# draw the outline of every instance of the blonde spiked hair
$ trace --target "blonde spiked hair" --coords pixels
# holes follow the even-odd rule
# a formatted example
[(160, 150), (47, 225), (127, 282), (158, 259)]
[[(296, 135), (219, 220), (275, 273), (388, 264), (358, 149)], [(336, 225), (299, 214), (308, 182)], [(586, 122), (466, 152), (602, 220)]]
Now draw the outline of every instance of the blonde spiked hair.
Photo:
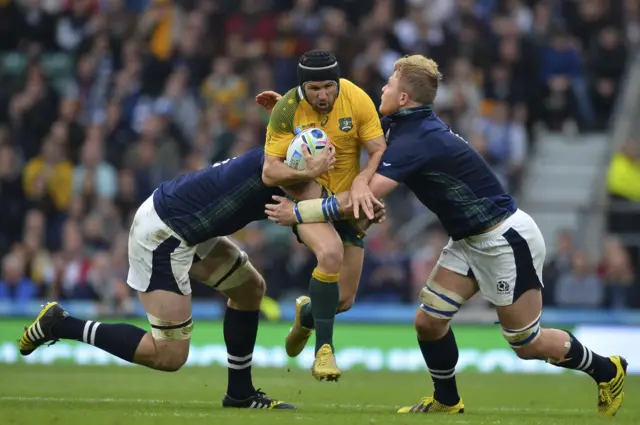
[(435, 100), (439, 83), (442, 78), (442, 74), (438, 71), (438, 64), (433, 60), (421, 55), (408, 55), (394, 62), (394, 70), (398, 75), (399, 83), (409, 95), (414, 102), (421, 104), (433, 104)]

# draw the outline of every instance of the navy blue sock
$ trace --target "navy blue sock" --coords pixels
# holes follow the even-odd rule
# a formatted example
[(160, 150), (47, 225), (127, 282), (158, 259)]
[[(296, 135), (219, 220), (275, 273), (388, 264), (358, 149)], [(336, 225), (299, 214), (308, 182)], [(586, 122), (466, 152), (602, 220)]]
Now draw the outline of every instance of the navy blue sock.
[(445, 336), (438, 340), (432, 341), (418, 341), (422, 353), (432, 378), (434, 385), (434, 398), (441, 403), (450, 406), (456, 405), (460, 399), (457, 388), (455, 373), (455, 367), (457, 363), (459, 354), (458, 349), (453, 331), (449, 327), (449, 330)]
[(227, 307), (224, 318), (223, 333), (228, 355), (228, 380), (227, 395), (232, 398), (238, 400), (244, 400), (254, 395), (256, 391), (253, 385), (251, 372), (252, 356), (256, 341), (259, 319), (259, 311), (245, 311), (237, 310)]
[(133, 362), (134, 355), (142, 339), (147, 332), (145, 330), (129, 324), (108, 324), (87, 320), (82, 320), (70, 316), (60, 320), (53, 326), (51, 331), (53, 337), (61, 339), (67, 339), (80, 341), (97, 347), (128, 362)]
[(614, 364), (606, 357), (601, 356), (593, 352), (588, 348), (580, 343), (571, 332), (566, 331), (570, 337), (570, 347), (568, 352), (565, 356), (565, 360), (559, 363), (554, 363), (556, 366), (569, 369), (583, 371), (593, 378), (598, 383), (607, 382), (614, 378), (617, 372)]

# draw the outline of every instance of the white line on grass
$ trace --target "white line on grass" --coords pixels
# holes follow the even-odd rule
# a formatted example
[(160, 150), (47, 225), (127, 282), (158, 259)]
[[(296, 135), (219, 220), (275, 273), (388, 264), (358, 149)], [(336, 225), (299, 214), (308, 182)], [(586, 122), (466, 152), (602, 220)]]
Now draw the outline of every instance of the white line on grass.
[[(49, 397), (14, 396), (0, 396), (0, 401), (27, 402), (60, 402), (83, 403), (110, 403), (133, 404), (173, 404), (209, 407), (217, 404), (217, 402), (194, 400), (169, 400), (151, 399), (101, 398)], [(487, 413), (496, 412), (526, 412), (549, 413), (587, 413), (593, 411), (589, 409), (546, 408), (492, 407), (478, 407), (469, 410), (475, 412)], [(316, 406), (324, 408), (363, 409), (383, 409), (393, 411), (397, 410), (399, 406), (384, 405), (376, 404), (340, 404), (314, 403), (307, 406)], [(298, 403), (299, 406), (308, 405), (303, 403)]]

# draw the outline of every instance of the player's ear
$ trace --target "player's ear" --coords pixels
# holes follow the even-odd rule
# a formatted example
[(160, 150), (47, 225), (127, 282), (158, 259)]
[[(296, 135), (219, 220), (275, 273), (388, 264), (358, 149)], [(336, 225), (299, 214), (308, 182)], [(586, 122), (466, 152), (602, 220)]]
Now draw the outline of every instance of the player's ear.
[(400, 102), (399, 102), (401, 106), (408, 104), (410, 99), (408, 94), (405, 92), (401, 92), (400, 97)]

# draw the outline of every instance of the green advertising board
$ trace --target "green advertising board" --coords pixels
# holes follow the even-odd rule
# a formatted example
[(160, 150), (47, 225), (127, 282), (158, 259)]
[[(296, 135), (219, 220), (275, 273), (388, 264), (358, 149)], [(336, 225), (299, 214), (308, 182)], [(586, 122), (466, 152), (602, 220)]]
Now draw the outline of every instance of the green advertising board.
[[(417, 343), (413, 326), (339, 324), (336, 329), (335, 341), (338, 363), (343, 370), (355, 369), (377, 371), (381, 370), (407, 372), (426, 369)], [(460, 347), (458, 370), (474, 370), (480, 372), (511, 372), (558, 373), (563, 370), (541, 362), (526, 362), (518, 359), (505, 342), (498, 326), (463, 326), (455, 327), (456, 338)], [(97, 365), (119, 364), (127, 364), (94, 347), (71, 341), (61, 341), (51, 346), (39, 349), (28, 357), (20, 356), (17, 345), (24, 322), (12, 319), (0, 320), (0, 363), (8, 364), (17, 363)], [(311, 344), (299, 357), (292, 359), (287, 356), (284, 349), (284, 340), (290, 324), (263, 322), (260, 326), (257, 342), (253, 357), (253, 367), (298, 368), (310, 368), (313, 360), (313, 350)], [(226, 366), (227, 356), (223, 338), (221, 322), (197, 321), (194, 328), (188, 366)], [(148, 329), (148, 322), (134, 321), (136, 325)]]

